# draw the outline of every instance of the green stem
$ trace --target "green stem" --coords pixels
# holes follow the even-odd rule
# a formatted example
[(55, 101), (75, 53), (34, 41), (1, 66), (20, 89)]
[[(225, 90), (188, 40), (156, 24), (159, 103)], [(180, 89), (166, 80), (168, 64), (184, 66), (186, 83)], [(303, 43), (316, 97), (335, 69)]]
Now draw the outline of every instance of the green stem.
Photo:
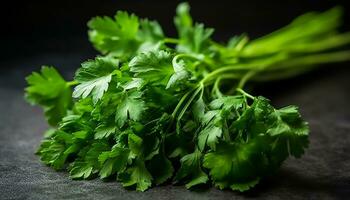
[(211, 67), (212, 67), (216, 64), (213, 61), (207, 58), (203, 55), (201, 54), (195, 55), (197, 54), (180, 54), (176, 55), (173, 59), (173, 63), (175, 61), (176, 63), (177, 59), (182, 58), (188, 58), (196, 60), (202, 62)]
[(204, 89), (202, 88), (205, 86), (201, 85), (200, 85), (191, 97), (186, 103), (185, 105), (178, 116), (177, 120), (179, 120), (177, 121), (181, 120), (182, 117), (186, 111), (189, 106), (200, 91)]
[(192, 90), (188, 92), (184, 95), (182, 97), (180, 100), (172, 113), (172, 117), (175, 118), (176, 114), (182, 105), (182, 103), (186, 100), (187, 96), (194, 90)]
[(241, 74), (233, 73), (229, 73), (227, 74), (223, 74), (219, 77), (223, 80), (224, 79), (229, 79), (238, 80), (242, 78), (242, 75)]
[(239, 88), (243, 88), (247, 81), (251, 78), (258, 73), (258, 70), (252, 70), (248, 72), (247, 71), (246, 75), (244, 75), (238, 84), (237, 88), (238, 87)]
[(227, 122), (225, 118), (224, 123), (225, 128), (223, 129), (223, 133), (225, 141), (230, 142), (231, 140), (230, 133), (229, 135), (228, 129)]
[(164, 38), (163, 42), (164, 40), (164, 43), (170, 43), (175, 44), (179, 43), (179, 40), (175, 38)]
[(79, 84), (80, 83), (74, 80), (72, 81), (67, 82), (67, 84), (70, 88), (70, 86), (74, 86)]
[[(327, 53), (312, 55), (304, 56), (297, 58), (292, 59), (288, 59), (284, 56), (276, 56), (276, 58), (268, 60), (261, 64), (255, 63), (257, 62), (252, 63), (232, 65), (219, 68), (211, 72), (205, 76), (199, 83), (196, 93), (192, 96), (190, 101), (186, 103), (185, 108), (181, 111), (182, 116), (193, 99), (198, 93), (198, 90), (202, 88), (213, 80), (219, 77), (222, 79), (241, 79), (237, 87), (239, 92), (245, 92), (240, 88), (243, 88), (246, 82), (258, 73), (264, 71), (271, 73), (272, 71), (284, 70), (273, 75), (266, 75), (258, 76), (255, 80), (259, 81), (264, 81), (278, 79), (279, 76), (286, 77), (296, 75), (305, 71), (306, 70), (298, 70), (302, 67), (308, 66), (307, 69), (311, 66), (315, 64), (321, 64), (326, 63), (339, 62), (343, 61), (350, 60), (350, 51), (342, 51), (340, 52), (331, 53)], [(194, 89), (189, 92), (185, 94), (179, 102), (172, 114), (173, 118), (174, 117), (188, 96)], [(176, 59), (183, 57), (193, 58), (198, 60), (198, 56), (191, 55), (187, 54), (178, 54)], [(233, 73), (231, 72), (238, 71), (242, 72), (247, 71), (245, 75), (242, 75), (238, 73)], [(254, 97), (248, 94), (247, 97), (254, 98)], [(242, 93), (246, 95), (248, 93)]]
[(270, 68), (271, 70), (291, 68), (299, 67), (303, 67), (307, 65), (313, 65), (331, 63), (338, 62), (342, 62), (350, 60), (350, 51), (339, 51), (341, 52), (327, 53), (317, 54), (313, 55), (303, 56), (298, 58), (290, 59), (283, 61), (274, 63), (272, 67)]
[(213, 86), (213, 92), (211, 93), (214, 93), (215, 91), (215, 93), (219, 98), (223, 96), (220, 90), (219, 86), (221, 79), (221, 77), (217, 78)]
[(215, 79), (217, 75), (218, 75), (225, 72), (233, 71), (241, 69), (248, 69), (244, 66), (226, 66), (228, 67), (224, 67), (218, 68), (219, 69), (213, 71), (205, 76), (200, 82), (203, 84), (204, 84), (212, 79)]
[(246, 92), (240, 88), (237, 88), (237, 91), (247, 97), (253, 100), (255, 99), (255, 97)]

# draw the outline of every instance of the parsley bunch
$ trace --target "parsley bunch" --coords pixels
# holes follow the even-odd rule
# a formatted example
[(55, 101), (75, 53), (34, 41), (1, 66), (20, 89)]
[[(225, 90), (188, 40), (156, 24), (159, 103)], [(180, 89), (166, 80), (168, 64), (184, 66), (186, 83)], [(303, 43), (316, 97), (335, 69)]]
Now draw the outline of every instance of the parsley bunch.
[(350, 43), (350, 33), (337, 33), (336, 28), (340, 25), (341, 9), (337, 7), (322, 13), (309, 13), (296, 18), (290, 25), (263, 37), (250, 41), (245, 34), (233, 37), (227, 44), (217, 43), (210, 38), (214, 30), (191, 20), (188, 4), (183, 3), (178, 6), (174, 20), (178, 33), (178, 38), (166, 38), (158, 22), (139, 18), (135, 15), (120, 11), (113, 17), (97, 17), (88, 22), (90, 41), (101, 54), (94, 59), (84, 62), (76, 73), (73, 81), (67, 81), (52, 67), (44, 66), (39, 73), (35, 72), (27, 77), (26, 99), (33, 104), (42, 106), (47, 120), (52, 127), (46, 134), (37, 153), (43, 162), (57, 170), (67, 169), (73, 179), (88, 179), (96, 177), (117, 179), (125, 187), (131, 186), (142, 192), (153, 185), (159, 185), (169, 181), (185, 184), (188, 189), (201, 184), (210, 183), (221, 189), (228, 188), (234, 190), (245, 191), (256, 185), (260, 179), (273, 173), (288, 156), (301, 157), (308, 145), (308, 125), (301, 117), (296, 106), (289, 106), (279, 109), (273, 107), (268, 99), (247, 93), (244, 89), (247, 82), (261, 82), (292, 77), (310, 70), (320, 64), (344, 61), (350, 59), (350, 52), (339, 48)]

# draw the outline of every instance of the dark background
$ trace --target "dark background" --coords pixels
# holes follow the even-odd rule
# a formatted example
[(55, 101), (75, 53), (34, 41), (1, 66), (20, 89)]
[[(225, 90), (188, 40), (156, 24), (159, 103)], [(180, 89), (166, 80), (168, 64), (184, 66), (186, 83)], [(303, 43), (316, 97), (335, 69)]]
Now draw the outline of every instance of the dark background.
[[(42, 138), (42, 133), (48, 128), (40, 108), (29, 106), (23, 99), (24, 78), (34, 70), (39, 70), (41, 65), (55, 65), (67, 79), (71, 80), (75, 69), (85, 60), (94, 57), (97, 53), (88, 41), (86, 23), (92, 17), (99, 15), (113, 15), (118, 10), (126, 10), (139, 16), (158, 20), (168, 36), (176, 36), (173, 20), (175, 8), (179, 1), (151, 0), (102, 0), (98, 1), (84, 0), (70, 0), (25, 1), (14, 0), (0, 2), (0, 147), (0, 199), (146, 199), (189, 199), (193, 200), (220, 199), (244, 199), (252, 197), (263, 199), (348, 199), (350, 194), (350, 110), (349, 106), (350, 92), (350, 63), (335, 64), (327, 65), (310, 73), (287, 80), (258, 85), (253, 94), (267, 96), (277, 108), (291, 104), (298, 105), (303, 116), (310, 125), (310, 146), (305, 155), (300, 159), (289, 158), (275, 176), (265, 179), (254, 189), (247, 193), (242, 194), (228, 190), (220, 191), (214, 188), (208, 188), (193, 192), (186, 190), (184, 186), (173, 186), (169, 184), (153, 188), (143, 193), (125, 190), (116, 182), (103, 182), (97, 179), (89, 181), (71, 181), (66, 172), (57, 172), (41, 163), (34, 153)], [(264, 35), (285, 25), (297, 16), (308, 11), (324, 11), (336, 5), (342, 5), (345, 9), (344, 26), (340, 29), (349, 31), (350, 10), (345, 0), (281, 0), (277, 1), (257, 0), (217, 0), (213, 1), (199, 0), (190, 2), (194, 19), (216, 29), (214, 36), (216, 40), (225, 41), (232, 35), (246, 32), (253, 38)]]
[[(166, 34), (170, 36), (175, 36), (176, 32), (173, 23), (173, 19), (176, 5), (182, 1), (172, 0), (103, 0), (98, 1), (86, 0), (50, 0), (46, 1), (30, 0), (14, 0), (10, 1), (2, 1), (0, 7), (1, 15), (1, 43), (0, 58), (7, 60), (15, 59), (22, 56), (29, 56), (40, 53), (68, 53), (77, 51), (87, 53), (92, 56), (96, 53), (88, 42), (87, 35), (87, 28), (86, 24), (89, 19), (98, 15), (104, 15), (113, 16), (116, 10), (124, 10), (132, 12), (141, 17), (145, 17), (158, 20), (162, 26)], [(341, 5), (345, 8), (346, 12), (345, 20), (344, 24), (349, 24), (349, 8), (345, 5), (348, 0), (285, 0), (281, 1), (251, 0), (199, 0), (190, 2), (192, 8), (191, 13), (196, 21), (205, 23), (207, 26), (215, 28), (214, 38), (220, 41), (225, 41), (235, 34), (247, 33), (253, 38), (263, 35), (283, 26), (290, 22), (295, 17), (308, 11), (323, 11), (337, 5)], [(342, 29), (348, 29), (346, 26)]]

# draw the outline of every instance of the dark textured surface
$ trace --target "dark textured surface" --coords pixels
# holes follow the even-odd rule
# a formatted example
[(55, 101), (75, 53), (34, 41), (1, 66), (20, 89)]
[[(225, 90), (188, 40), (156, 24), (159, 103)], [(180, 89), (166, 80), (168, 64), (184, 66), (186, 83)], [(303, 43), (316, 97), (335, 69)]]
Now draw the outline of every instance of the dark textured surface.
[(41, 111), (38, 107), (31, 107), (23, 99), (24, 77), (32, 70), (38, 70), (38, 66), (44, 63), (67, 67), (61, 69), (67, 77), (71, 76), (73, 71), (87, 56), (72, 53), (57, 55), (43, 55), (32, 57), (28, 57), (9, 62), (1, 61), (0, 78), (0, 199), (192, 199), (242, 199), (256, 197), (263, 199), (346, 199), (350, 196), (350, 110), (349, 106), (350, 92), (350, 64), (328, 66), (329, 70), (320, 70), (311, 74), (296, 79), (260, 86), (254, 94), (263, 94), (271, 98), (274, 105), (279, 106), (294, 104), (299, 106), (302, 114), (310, 124), (311, 131), (310, 140), (310, 147), (301, 159), (288, 159), (276, 175), (264, 181), (253, 190), (244, 194), (228, 191), (220, 191), (214, 188), (204, 189), (197, 191), (188, 191), (182, 186), (174, 186), (168, 185), (152, 188), (143, 193), (123, 189), (118, 182), (104, 182), (97, 179), (89, 181), (71, 181), (66, 172), (57, 172), (42, 164), (34, 153), (39, 144), (42, 137), (42, 133), (47, 127)]

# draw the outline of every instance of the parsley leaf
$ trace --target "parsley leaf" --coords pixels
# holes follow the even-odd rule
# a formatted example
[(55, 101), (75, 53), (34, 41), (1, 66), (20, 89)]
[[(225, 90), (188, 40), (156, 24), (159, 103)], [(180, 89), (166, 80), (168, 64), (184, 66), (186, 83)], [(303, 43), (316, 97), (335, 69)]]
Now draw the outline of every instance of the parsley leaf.
[(196, 151), (181, 158), (181, 166), (177, 173), (175, 177), (175, 180), (179, 181), (183, 179), (187, 179), (186, 184), (186, 188), (190, 188), (196, 185), (206, 183), (208, 180), (208, 176), (202, 171), (201, 166), (201, 157), (202, 157), (201, 153), (197, 150)]
[(204, 156), (203, 166), (210, 169), (210, 175), (214, 182), (216, 186), (222, 189), (229, 187), (234, 190), (244, 191), (255, 185), (259, 179), (259, 171), (263, 171), (265, 168), (264, 164), (266, 163), (264, 156), (261, 152), (263, 152), (263, 148), (260, 143), (257, 139), (247, 143), (239, 144), (231, 144), (223, 143), (218, 146), (216, 151), (208, 153)]
[(134, 52), (145, 52), (158, 49), (161, 44), (160, 40), (164, 38), (163, 31), (158, 22), (145, 19), (140, 19), (133, 14), (129, 14), (126, 12), (118, 11), (114, 18), (106, 17), (96, 17), (89, 21), (88, 25), (90, 29), (89, 34), (90, 41), (94, 44), (95, 48), (105, 54), (109, 53), (120, 58), (126, 59), (136, 54)]
[(126, 148), (119, 147), (115, 145), (110, 151), (106, 151), (101, 153), (98, 158), (99, 161), (102, 166), (101, 170), (100, 170), (99, 174), (101, 178), (105, 178), (117, 172), (123, 171), (126, 167), (128, 160), (129, 160), (130, 150)]
[(182, 60), (178, 62), (174, 62), (174, 59), (173, 62), (173, 66), (174, 72), (171, 76), (166, 86), (166, 89), (168, 89), (172, 87), (177, 84), (180, 84), (181, 81), (185, 80), (190, 77), (190, 75), (187, 69), (186, 69), (184, 61)]
[(187, 3), (183, 3), (178, 6), (177, 11), (177, 15), (174, 20), (176, 26), (179, 34), (180, 41), (177, 47), (178, 52), (191, 53), (200, 53), (204, 52), (209, 45), (210, 37), (214, 31), (213, 29), (209, 28), (204, 28), (204, 24), (197, 24), (193, 25), (192, 19), (189, 13), (189, 6)]
[(83, 178), (86, 179), (90, 177), (94, 174), (97, 173), (97, 170), (100, 169), (99, 156), (101, 153), (109, 149), (109, 145), (103, 142), (98, 142), (100, 143), (93, 143), (89, 149), (84, 156), (84, 159), (73, 162), (70, 167), (70, 174), (71, 178), (75, 179), (79, 179)]
[(25, 90), (26, 92), (26, 99), (32, 104), (36, 105), (40, 105), (44, 108), (45, 115), (49, 124), (54, 126), (65, 116), (68, 109), (70, 109), (72, 104), (71, 89), (69, 85), (53, 67), (43, 66), (41, 70), (41, 74), (34, 72), (26, 78), (29, 85)]
[(130, 71), (135, 73), (135, 77), (141, 78), (155, 84), (162, 84), (166, 85), (166, 84), (173, 72), (172, 63), (172, 56), (169, 52), (163, 50), (159, 51), (151, 51), (144, 53), (142, 53), (133, 58), (129, 63)]
[(173, 176), (174, 169), (171, 162), (164, 154), (165, 153), (159, 153), (151, 159), (147, 167), (154, 178), (154, 183), (157, 185), (159, 185), (163, 183)]
[(96, 132), (94, 137), (96, 138), (94, 139), (100, 139), (109, 137), (109, 136), (114, 134), (117, 130), (118, 129), (114, 126), (108, 126), (104, 124), (102, 124), (98, 126), (95, 130)]
[(200, 150), (203, 150), (206, 144), (210, 146), (211, 149), (215, 150), (216, 146), (216, 143), (218, 143), (218, 138), (220, 138), (222, 134), (222, 129), (216, 126), (208, 126), (199, 133), (198, 140), (198, 146)]
[(94, 44), (95, 48), (104, 53), (113, 52), (117, 56), (121, 56), (128, 55), (134, 52), (139, 44), (135, 40), (139, 27), (139, 22), (138, 17), (132, 14), (130, 15), (127, 13), (119, 10), (113, 19), (108, 17), (98, 17), (94, 18), (87, 23), (90, 29), (89, 34), (90, 41)]
[(118, 180), (120, 180), (121, 181), (123, 186), (126, 187), (136, 185), (136, 190), (143, 191), (144, 191), (150, 187), (152, 183), (152, 177), (148, 170), (147, 170), (143, 161), (137, 159), (132, 166), (127, 169), (127, 170), (123, 172), (118, 175)]
[(71, 178), (74, 179), (84, 178), (86, 179), (90, 177), (93, 173), (93, 166), (92, 166), (87, 163), (79, 161), (74, 161), (76, 162), (72, 163), (70, 173)]
[(81, 68), (77, 71), (75, 76), (75, 80), (79, 82), (80, 84), (76, 86), (73, 93), (73, 97), (78, 98), (78, 97), (85, 98), (91, 94), (94, 104), (100, 99), (101, 99), (103, 95), (108, 88), (110, 82), (112, 78), (112, 74), (114, 70), (117, 70), (118, 64), (118, 60), (108, 57), (98, 57), (94, 60), (91, 60), (83, 63)]
[(146, 105), (144, 101), (142, 99), (142, 93), (138, 91), (133, 91), (131, 92), (124, 93), (124, 94), (121, 98), (121, 103), (118, 105), (116, 113), (115, 118), (117, 124), (120, 128), (125, 125), (125, 124), (129, 118), (130, 119), (134, 121), (138, 121), (142, 118), (142, 114), (146, 109)]

